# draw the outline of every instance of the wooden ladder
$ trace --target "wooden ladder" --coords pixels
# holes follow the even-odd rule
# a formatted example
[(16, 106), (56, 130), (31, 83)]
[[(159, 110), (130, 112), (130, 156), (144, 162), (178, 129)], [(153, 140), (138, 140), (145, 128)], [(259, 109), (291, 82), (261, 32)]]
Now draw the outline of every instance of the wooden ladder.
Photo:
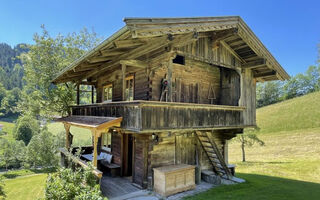
[(213, 167), (214, 172), (218, 175), (226, 179), (232, 179), (232, 175), (229, 169), (226, 164), (224, 159), (219, 150), (215, 142), (208, 136), (208, 132), (206, 132), (196, 131), (197, 138), (198, 138), (201, 145), (203, 149), (208, 157), (210, 162)]

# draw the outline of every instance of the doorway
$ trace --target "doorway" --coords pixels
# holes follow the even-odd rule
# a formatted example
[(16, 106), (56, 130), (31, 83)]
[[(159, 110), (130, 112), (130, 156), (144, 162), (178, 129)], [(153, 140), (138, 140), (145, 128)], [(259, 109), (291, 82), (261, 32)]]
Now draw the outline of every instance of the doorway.
[(124, 146), (123, 153), (123, 175), (126, 176), (132, 176), (132, 170), (133, 152), (133, 136), (130, 134), (124, 134), (123, 143), (124, 143), (123, 148)]

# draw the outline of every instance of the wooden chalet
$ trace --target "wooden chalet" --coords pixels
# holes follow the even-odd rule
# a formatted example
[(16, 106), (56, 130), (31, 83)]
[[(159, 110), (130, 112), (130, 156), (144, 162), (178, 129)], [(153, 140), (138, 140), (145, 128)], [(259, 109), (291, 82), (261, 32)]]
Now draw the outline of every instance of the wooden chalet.
[[(154, 189), (154, 169), (167, 166), (176, 169), (173, 165), (181, 165), (196, 166), (196, 171), (210, 170), (218, 177), (231, 180), (233, 176), (228, 167), (228, 140), (243, 132), (244, 128), (256, 126), (256, 82), (288, 79), (289, 76), (277, 61), (239, 16), (229, 17), (171, 18), (124, 18), (126, 25), (99, 45), (75, 61), (56, 76), (52, 83), (58, 84), (72, 81), (78, 85), (77, 105), (71, 107), (71, 115), (60, 120), (65, 124), (67, 141), (66, 148), (70, 149), (70, 125), (91, 129), (93, 138), (93, 146), (86, 151), (93, 154), (91, 160), (97, 169), (95, 173), (101, 177), (103, 170), (100, 166), (99, 157), (102, 151), (113, 156), (107, 167), (113, 170), (112, 176), (131, 177), (132, 183), (144, 188)], [(80, 106), (79, 85), (92, 85), (92, 104)], [(85, 166), (85, 162), (75, 158), (78, 163)], [(63, 155), (70, 155), (64, 148)]]

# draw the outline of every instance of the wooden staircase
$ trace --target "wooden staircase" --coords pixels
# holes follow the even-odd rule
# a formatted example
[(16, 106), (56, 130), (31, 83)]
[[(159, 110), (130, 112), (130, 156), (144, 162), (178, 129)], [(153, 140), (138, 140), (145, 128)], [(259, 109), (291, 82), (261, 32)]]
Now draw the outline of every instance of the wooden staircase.
[(219, 150), (216, 144), (208, 135), (210, 133), (206, 132), (196, 131), (197, 138), (198, 138), (201, 145), (206, 154), (207, 155), (215, 173), (223, 178), (232, 180), (232, 175), (226, 164), (224, 159)]

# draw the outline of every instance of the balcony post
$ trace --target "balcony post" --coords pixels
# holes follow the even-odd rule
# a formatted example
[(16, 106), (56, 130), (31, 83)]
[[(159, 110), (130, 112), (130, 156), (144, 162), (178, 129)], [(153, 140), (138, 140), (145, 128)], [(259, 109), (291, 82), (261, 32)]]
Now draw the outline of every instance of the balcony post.
[(77, 84), (77, 95), (76, 102), (78, 106), (80, 103), (80, 84)]
[(125, 95), (126, 85), (126, 65), (124, 64), (120, 65), (122, 66), (122, 100), (125, 101), (126, 99)]
[(94, 101), (94, 85), (92, 85), (91, 88), (92, 92), (91, 90), (91, 102), (93, 105)]

